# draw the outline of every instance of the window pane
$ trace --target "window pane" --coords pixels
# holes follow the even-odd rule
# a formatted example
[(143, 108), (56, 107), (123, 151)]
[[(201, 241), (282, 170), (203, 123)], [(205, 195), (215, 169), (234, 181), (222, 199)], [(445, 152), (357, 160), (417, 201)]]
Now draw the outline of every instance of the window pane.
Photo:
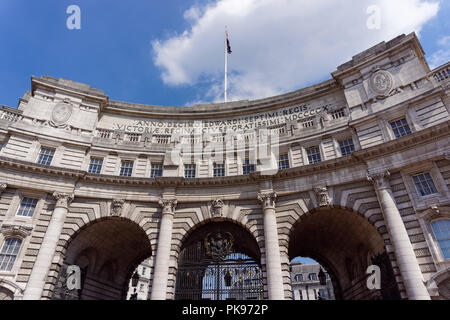
[(318, 146), (316, 146), (308, 149), (307, 150), (307, 155), (309, 163), (310, 164), (321, 162), (321, 159), (320, 150)]
[(251, 163), (249, 159), (245, 159), (243, 163), (243, 174), (249, 174), (255, 171), (255, 165)]
[(54, 149), (42, 148), (41, 149), (39, 155), (39, 157), (37, 163), (39, 164), (46, 165), (50, 165), (52, 161), (55, 151)]
[(102, 168), (103, 160), (104, 159), (92, 158), (91, 158), (88, 173), (100, 174)]
[(431, 225), (437, 241), (438, 241), (441, 251), (443, 255), (444, 259), (450, 259), (450, 219), (445, 219), (447, 220), (438, 220), (431, 223)]
[(281, 154), (279, 157), (278, 166), (279, 170), (283, 170), (288, 169), (290, 168), (289, 159), (289, 158), (288, 154)]
[(157, 177), (161, 177), (163, 172), (163, 165), (161, 164), (155, 164), (157, 163), (153, 164), (152, 163), (151, 172), (150, 176), (153, 178)]
[(407, 135), (411, 134), (411, 131), (409, 126), (405, 118), (399, 120), (391, 122), (391, 126), (393, 131), (396, 138), (400, 138)]
[(10, 271), (12, 268), (20, 249), (21, 243), (22, 245), (22, 240), (17, 238), (7, 238), (4, 242), (2, 248), (0, 252), (0, 270), (6, 271)]
[(355, 147), (352, 138), (342, 141), (340, 141), (339, 144), (342, 156), (346, 156), (350, 154), (355, 151)]
[(415, 184), (417, 190), (420, 196), (424, 196), (437, 193), (437, 190), (435, 186), (431, 176), (430, 173), (423, 173), (412, 177)]
[(31, 217), (33, 214), (38, 201), (38, 199), (27, 198), (25, 197), (23, 198), (22, 198), (19, 209), (17, 213), (17, 215)]
[(184, 165), (185, 169), (184, 171), (185, 175), (185, 178), (195, 178), (196, 174), (196, 165), (194, 164), (186, 164)]
[(121, 165), (120, 176), (131, 177), (133, 168), (133, 161), (122, 161)]
[(225, 165), (222, 163), (214, 163), (213, 166), (213, 176), (216, 177), (221, 177), (225, 176)]

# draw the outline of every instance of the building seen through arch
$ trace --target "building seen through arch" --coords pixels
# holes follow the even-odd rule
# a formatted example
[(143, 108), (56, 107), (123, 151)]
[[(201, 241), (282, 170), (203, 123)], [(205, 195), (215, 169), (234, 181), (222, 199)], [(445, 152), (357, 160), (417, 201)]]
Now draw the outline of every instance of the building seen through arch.
[[(450, 281), (450, 62), (430, 71), (418, 38), (413, 32), (376, 45), (358, 54), (332, 72), (329, 80), (279, 96), (250, 101), (246, 100), (181, 108), (115, 101), (102, 91), (85, 84), (49, 76), (32, 77), (30, 89), (19, 99), (17, 108), (3, 106), (0, 110), (0, 299), (112, 300), (127, 299), (176, 300), (297, 300), (328, 299), (345, 300), (450, 299)], [(325, 285), (317, 285), (320, 267), (297, 263), (297, 257), (310, 257), (321, 265), (325, 274)]]

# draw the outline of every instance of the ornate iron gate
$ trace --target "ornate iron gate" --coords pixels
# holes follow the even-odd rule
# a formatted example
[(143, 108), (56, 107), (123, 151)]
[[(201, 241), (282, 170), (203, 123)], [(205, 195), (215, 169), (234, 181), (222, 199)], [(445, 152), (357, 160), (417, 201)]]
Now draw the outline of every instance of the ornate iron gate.
[(232, 234), (227, 232), (208, 233), (203, 241), (199, 241), (183, 249), (180, 255), (180, 261), (177, 273), (175, 299), (180, 300), (259, 300), (263, 299), (263, 287), (262, 272), (260, 266), (253, 259), (242, 253), (237, 252), (234, 248), (234, 240)]

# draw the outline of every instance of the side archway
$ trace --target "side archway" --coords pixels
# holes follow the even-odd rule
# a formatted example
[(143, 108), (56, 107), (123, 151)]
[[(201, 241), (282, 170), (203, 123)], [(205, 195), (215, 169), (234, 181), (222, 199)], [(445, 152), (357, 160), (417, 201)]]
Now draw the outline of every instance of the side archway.
[[(400, 299), (397, 285), (389, 257), (385, 249), (385, 241), (375, 227), (363, 216), (352, 210), (340, 207), (323, 207), (314, 209), (303, 215), (293, 226), (290, 233), (288, 254), (290, 260), (299, 256), (312, 258), (321, 264), (326, 270), (330, 276), (335, 290), (334, 294), (337, 299), (355, 300), (362, 299)], [(367, 267), (372, 264), (377, 265), (381, 268), (381, 290), (372, 290), (367, 287)]]
[[(126, 218), (116, 217), (109, 217), (95, 220), (85, 225), (72, 235), (65, 247), (64, 262), (60, 272), (59, 279), (53, 293), (53, 299), (109, 300), (125, 299), (129, 280), (136, 267), (145, 259), (151, 256), (152, 252), (150, 241), (144, 230), (136, 223)], [(69, 265), (75, 265), (81, 268), (81, 289), (76, 292), (67, 292), (65, 284), (66, 270)]]

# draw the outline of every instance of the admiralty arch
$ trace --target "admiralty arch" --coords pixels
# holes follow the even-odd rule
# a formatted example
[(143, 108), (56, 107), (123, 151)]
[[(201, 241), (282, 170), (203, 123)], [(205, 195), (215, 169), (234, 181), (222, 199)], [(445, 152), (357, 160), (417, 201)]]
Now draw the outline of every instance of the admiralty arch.
[[(292, 299), (290, 263), (296, 256), (311, 257), (322, 265), (330, 276), (336, 299), (450, 299), (450, 62), (430, 71), (417, 36), (413, 33), (381, 43), (358, 54), (332, 72), (329, 80), (289, 93), (265, 99), (183, 107), (152, 106), (111, 100), (103, 91), (78, 82), (46, 76), (31, 77), (31, 87), (18, 102), (17, 108), (3, 106), (0, 110), (0, 299), (125, 299), (130, 279), (139, 264), (148, 258), (150, 271), (149, 300), (198, 299)], [(368, 266), (377, 265), (381, 271), (380, 287), (371, 289), (367, 284)], [(67, 285), (71, 270), (79, 270), (80, 285), (74, 289)]]

